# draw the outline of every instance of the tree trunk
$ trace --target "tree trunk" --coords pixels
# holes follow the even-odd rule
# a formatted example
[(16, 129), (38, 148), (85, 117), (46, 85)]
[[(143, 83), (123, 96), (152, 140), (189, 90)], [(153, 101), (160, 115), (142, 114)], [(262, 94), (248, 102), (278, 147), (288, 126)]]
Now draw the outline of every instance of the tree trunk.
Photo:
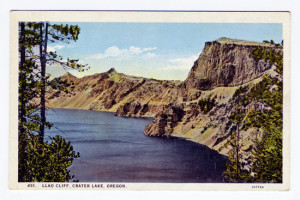
[(24, 66), (25, 62), (25, 44), (24, 46), (25, 38), (25, 24), (26, 23), (22, 22), (20, 24), (20, 37), (19, 41), (20, 49), (20, 54), (19, 73), (19, 100), (20, 104), (19, 111), (19, 117), (20, 121), (19, 128), (20, 133), (22, 133), (22, 135), (25, 131), (23, 127), (23, 123), (24, 124), (26, 120), (25, 117), (26, 113), (25, 108), (25, 99), (24, 95), (26, 88), (26, 79), (25, 74), (23, 71)]
[[(46, 22), (44, 41), (40, 44), (40, 54), (41, 72), (41, 98), (40, 107), (41, 105), (40, 112), (41, 116), (40, 133), (40, 139), (42, 143), (44, 139), (45, 124), (46, 120), (45, 112), (46, 108), (45, 104), (46, 100), (45, 101), (46, 82), (45, 76), (46, 72), (46, 66), (47, 58), (46, 60), (47, 50), (48, 31), (48, 23)], [(40, 30), (40, 34), (42, 37), (43, 33), (43, 28), (41, 25)]]
[(25, 44), (24, 46), (25, 38), (25, 24), (26, 23), (22, 22), (18, 25), (20, 25), (19, 46), (20, 55), (19, 70), (19, 124), (18, 145), (18, 179), (19, 181), (23, 181), (22, 177), (25, 170), (24, 162), (24, 155), (26, 144), (24, 141), (26, 140), (26, 135), (25, 130), (23, 126), (26, 121), (25, 114), (26, 116), (26, 111), (25, 102), (26, 104), (24, 93), (25, 95), (26, 85), (26, 76), (23, 70), (24, 70), (25, 58)]
[(239, 124), (237, 124), (237, 128), (236, 143), (236, 178), (238, 182), (239, 176)]

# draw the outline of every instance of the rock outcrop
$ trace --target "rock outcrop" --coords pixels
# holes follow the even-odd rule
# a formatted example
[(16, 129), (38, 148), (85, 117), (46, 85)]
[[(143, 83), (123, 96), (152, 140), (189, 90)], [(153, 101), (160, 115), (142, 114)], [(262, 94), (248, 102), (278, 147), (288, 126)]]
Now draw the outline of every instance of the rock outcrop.
[(211, 42), (206, 42), (203, 50), (198, 60), (196, 60), (187, 78), (183, 84), (186, 90), (196, 89), (201, 90), (210, 90), (219, 87), (227, 87), (241, 85), (261, 76), (267, 70), (271, 68), (271, 65), (267, 62), (263, 60), (256, 61), (253, 57), (250, 56), (252, 50), (259, 46), (270, 49), (274, 49), (274, 46), (264, 44), (238, 41), (232, 40), (218, 40)]
[(183, 106), (174, 106), (170, 105), (168, 106), (164, 106), (164, 107), (161, 112), (156, 115), (155, 118), (152, 123), (148, 125), (145, 129), (145, 134), (151, 136), (171, 136), (174, 130), (174, 127), (181, 121), (183, 117), (185, 112)]

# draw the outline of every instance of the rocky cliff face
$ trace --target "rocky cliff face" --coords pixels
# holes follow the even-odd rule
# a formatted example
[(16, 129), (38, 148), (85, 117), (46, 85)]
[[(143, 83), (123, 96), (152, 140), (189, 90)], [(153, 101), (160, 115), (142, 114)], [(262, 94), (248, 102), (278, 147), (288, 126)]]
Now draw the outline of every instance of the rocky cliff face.
[[(227, 156), (231, 148), (225, 147), (233, 132), (237, 130), (237, 125), (233, 123), (230, 119), (232, 115), (240, 110), (245, 113), (254, 112), (265, 112), (269, 109), (263, 103), (255, 102), (247, 102), (247, 106), (237, 106), (233, 99), (237, 95), (236, 92), (241, 86), (247, 88), (247, 92), (263, 79), (265, 74), (282, 81), (282, 77), (276, 71), (275, 67), (263, 60), (257, 61), (251, 56), (251, 51), (258, 46), (278, 52), (282, 54), (282, 49), (270, 45), (251, 43), (243, 44), (245, 43), (231, 41), (227, 43), (215, 41), (216, 42), (206, 43), (205, 47), (199, 58), (195, 63), (188, 77), (180, 86), (180, 97), (176, 103), (164, 108), (164, 110), (156, 115), (155, 119), (145, 128), (145, 134), (151, 136), (171, 136), (182, 137), (205, 145)], [(240, 139), (244, 146), (242, 150), (243, 157), (245, 164), (251, 156), (251, 151), (255, 145), (253, 140), (262, 136), (262, 130), (255, 128), (251, 128), (246, 131), (240, 131)], [(210, 109), (204, 109), (209, 107), (209, 102), (213, 102)]]
[(274, 48), (268, 45), (253, 43), (248, 42), (244, 44), (241, 42), (236, 42), (233, 40), (226, 41), (220, 40), (221, 41), (206, 42), (205, 46), (198, 60), (196, 60), (187, 78), (183, 84), (185, 89), (189, 90), (193, 89), (204, 90), (210, 90), (214, 88), (219, 87), (226, 86), (224, 87), (241, 85), (261, 76), (263, 73), (271, 67), (268, 62), (261, 60), (257, 62), (254, 58), (250, 56), (252, 50), (258, 46), (264, 46), (264, 48)]
[[(212, 42), (207, 42), (199, 58), (195, 62), (187, 78), (184, 82), (174, 81), (163, 81), (125, 75), (117, 72), (113, 68), (104, 73), (94, 75), (81, 78), (77, 78), (68, 73), (61, 78), (68, 80), (71, 85), (68, 89), (69, 93), (57, 95), (49, 100), (50, 107), (63, 108), (90, 109), (92, 110), (116, 112), (117, 116), (142, 117), (154, 117), (154, 121), (145, 128), (145, 134), (151, 136), (170, 136), (183, 137), (193, 141), (201, 143), (227, 156), (229, 149), (223, 148), (227, 140), (236, 128), (234, 124), (229, 120), (230, 115), (238, 109), (235, 105), (232, 99), (233, 95), (238, 88), (246, 85), (250, 88), (260, 81), (263, 74), (268, 74), (274, 76), (278, 76), (278, 74), (272, 65), (263, 60), (256, 61), (250, 54), (253, 49), (259, 46), (268, 49), (282, 53), (282, 49), (271, 45), (251, 42), (225, 39)], [(261, 134), (261, 130), (253, 129), (240, 132), (245, 144), (244, 150), (245, 154), (250, 151), (253, 145), (253, 138), (257, 137)], [(248, 107), (242, 109), (258, 111), (265, 109), (263, 105), (259, 105), (251, 102)]]

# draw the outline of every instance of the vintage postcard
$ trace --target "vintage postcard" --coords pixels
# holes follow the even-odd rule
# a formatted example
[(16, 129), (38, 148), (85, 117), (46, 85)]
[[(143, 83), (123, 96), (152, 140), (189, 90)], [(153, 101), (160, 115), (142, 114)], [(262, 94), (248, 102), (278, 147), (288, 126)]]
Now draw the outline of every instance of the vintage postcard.
[(290, 12), (208, 12), (92, 11), (12, 11), (10, 29), (10, 103), (10, 189), (41, 190), (234, 190), (261, 191), (286, 191), (290, 188), (289, 167), (289, 140)]

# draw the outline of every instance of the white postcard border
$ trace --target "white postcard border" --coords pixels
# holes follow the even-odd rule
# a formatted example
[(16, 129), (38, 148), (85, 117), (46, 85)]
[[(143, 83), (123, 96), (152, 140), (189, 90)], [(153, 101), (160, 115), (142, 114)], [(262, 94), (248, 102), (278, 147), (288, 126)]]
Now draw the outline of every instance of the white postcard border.
[[(165, 12), (157, 11), (12, 11), (10, 18), (10, 113), (9, 170), (9, 185), (10, 189), (23, 190), (67, 190), (134, 190), (143, 191), (148, 190), (197, 191), (201, 190), (210, 191), (288, 191), (290, 187), (290, 91), (290, 54), (290, 12), (179, 12), (169, 11)], [(18, 180), (18, 86), (18, 21), (28, 21), (83, 22), (163, 22), (202, 23), (282, 23), (283, 27), (284, 51), (284, 66), (283, 117), (283, 184), (239, 183), (175, 183), (78, 183), (19, 183)], [(74, 184), (85, 184), (89, 187), (73, 187)], [(125, 185), (125, 187), (108, 187), (109, 184), (113, 185)], [(96, 187), (92, 188), (92, 184), (104, 185), (102, 187)], [(49, 184), (54, 187), (48, 187), (42, 184)], [(62, 184), (66, 184), (64, 188)]]

